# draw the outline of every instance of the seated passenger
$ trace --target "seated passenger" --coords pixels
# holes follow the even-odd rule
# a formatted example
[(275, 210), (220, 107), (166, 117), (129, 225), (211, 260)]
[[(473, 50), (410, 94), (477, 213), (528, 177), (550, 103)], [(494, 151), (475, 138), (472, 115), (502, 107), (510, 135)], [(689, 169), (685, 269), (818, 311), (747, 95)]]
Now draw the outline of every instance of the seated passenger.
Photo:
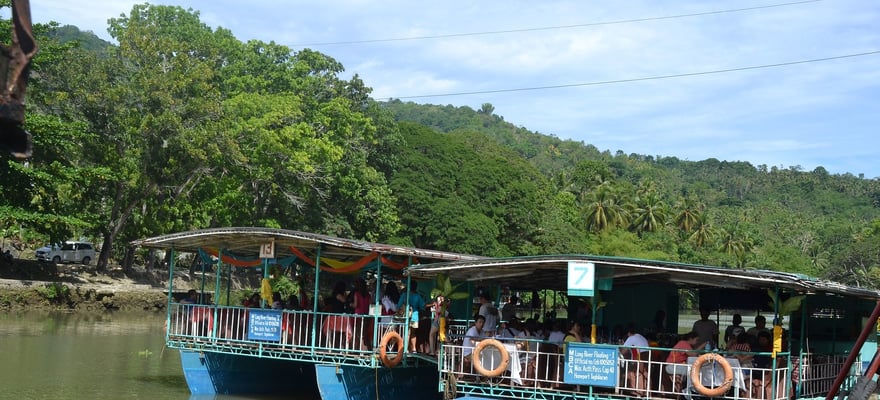
[(296, 294), (291, 294), (286, 304), (286, 308), (290, 310), (301, 310), (301, 304), (300, 300)]
[[(647, 339), (642, 335), (638, 333), (635, 324), (630, 323), (627, 328), (627, 337), (620, 349), (621, 353), (627, 358), (635, 359), (639, 359), (641, 354), (648, 351), (647, 347), (649, 346)], [(639, 350), (634, 348), (639, 347)]]
[(251, 295), (251, 297), (247, 299), (243, 302), (243, 306), (247, 308), (259, 308), (261, 304), (261, 298), (259, 293), (257, 292), (256, 292)]
[(464, 372), (471, 372), (472, 361), (471, 359), (472, 353), (477, 342), (478, 342), (485, 337), (483, 329), (485, 322), (485, 318), (481, 315), (476, 315), (474, 325), (469, 328), (464, 337), (462, 347), (462, 354), (464, 363), (463, 368)]
[(183, 298), (180, 302), (182, 304), (198, 304), (199, 300), (199, 296), (196, 290), (192, 289), (188, 291), (187, 297)]
[(752, 365), (753, 354), (744, 354), (752, 351), (748, 334), (742, 333), (733, 337), (727, 348), (728, 352), (734, 352), (733, 356), (739, 360), (741, 367), (750, 368)]
[(283, 303), (281, 299), (281, 294), (276, 292), (272, 294), (273, 300), (271, 307), (272, 309), (279, 310), (283, 309)]
[(499, 338), (504, 339), (511, 339), (523, 336), (522, 331), (517, 328), (518, 322), (515, 318), (510, 321), (503, 321), (500, 323), (500, 327), (497, 334)]
[(557, 320), (553, 322), (552, 328), (546, 340), (555, 344), (560, 345), (564, 343), (566, 334), (563, 330), (562, 322)]
[(682, 383), (687, 375), (689, 370), (687, 360), (689, 356), (695, 356), (699, 353), (693, 351), (699, 340), (699, 335), (695, 332), (691, 331), (683, 336), (674, 346), (670, 352), (666, 360), (667, 364), (664, 370), (669, 374), (673, 384), (673, 393), (682, 393)]
[(647, 362), (649, 361), (648, 352), (649, 343), (645, 337), (638, 333), (634, 323), (629, 323), (627, 330), (627, 339), (620, 348), (620, 351), (625, 357), (631, 359), (624, 366), (626, 372), (624, 386), (631, 389), (627, 395), (639, 397), (646, 397), (647, 381)]
[(564, 343), (575, 342), (583, 342), (582, 331), (582, 327), (580, 323), (576, 321), (572, 321), (570, 325), (570, 329), (565, 335), (564, 340), (563, 338)]

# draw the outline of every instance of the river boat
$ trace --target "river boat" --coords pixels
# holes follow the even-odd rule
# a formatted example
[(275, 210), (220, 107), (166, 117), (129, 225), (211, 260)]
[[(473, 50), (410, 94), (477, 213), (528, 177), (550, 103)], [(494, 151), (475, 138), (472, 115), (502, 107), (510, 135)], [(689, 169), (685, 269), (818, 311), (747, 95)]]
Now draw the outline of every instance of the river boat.
[[(239, 227), (196, 230), (133, 241), (132, 246), (168, 251), (169, 269), (168, 301), (165, 334), (167, 347), (180, 350), (182, 367), (189, 389), (194, 394), (289, 394), (316, 391), (325, 399), (338, 400), (431, 398), (438, 397), (437, 358), (408, 351), (404, 345), (412, 334), (408, 317), (395, 318), (379, 314), (383, 281), (400, 280), (404, 268), (415, 263), (480, 259), (476, 256), (361, 241), (281, 229)], [(320, 306), (329, 283), (350, 282), (358, 275), (378, 283), (370, 314), (329, 312)], [(262, 298), (255, 308), (230, 303), (232, 274), (254, 274), (257, 269), (262, 278), (257, 286)], [(272, 309), (272, 281), (279, 276), (295, 276), (300, 285), (299, 309)], [(177, 273), (182, 253), (197, 263), (200, 274), (184, 288), (199, 287), (197, 299), (187, 298), (175, 284), (181, 274)]]
[[(488, 293), (501, 305), (509, 295), (519, 293), (530, 301), (514, 302), (516, 315), (524, 319), (557, 317), (582, 324), (585, 337), (580, 341), (549, 340), (528, 335), (472, 338), (479, 343), (469, 345), (465, 333), (472, 320), (448, 322), (447, 342), (442, 343), (438, 368), (440, 390), (448, 398), (487, 399), (550, 399), (695, 398), (794, 399), (833, 398), (866, 399), (875, 387), (874, 376), (877, 370), (876, 332), (880, 315), (880, 292), (785, 272), (727, 268), (638, 259), (581, 255), (555, 255), (471, 260), (415, 265), (405, 271), (410, 279), (448, 279), (476, 292)], [(743, 315), (746, 328), (757, 313), (767, 319), (770, 346), (748, 351), (719, 350), (713, 345), (692, 350), (685, 363), (667, 363), (667, 358), (677, 340), (677, 334), (689, 331), (692, 320), (679, 313), (681, 303), (707, 308), (723, 334), (723, 318), (735, 310)], [(623, 347), (624, 327), (632, 322), (649, 341), (647, 346)], [(462, 315), (474, 315), (475, 305), (466, 301)]]

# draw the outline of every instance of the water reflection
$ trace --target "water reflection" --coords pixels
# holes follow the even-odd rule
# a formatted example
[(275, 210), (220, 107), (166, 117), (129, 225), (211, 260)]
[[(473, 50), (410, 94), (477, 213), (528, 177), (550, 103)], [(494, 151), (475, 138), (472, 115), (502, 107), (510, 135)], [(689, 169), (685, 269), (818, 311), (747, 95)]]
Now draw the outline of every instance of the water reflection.
[[(164, 313), (65, 313), (27, 312), (23, 313), (0, 313), (0, 378), (3, 388), (2, 397), (18, 399), (112, 399), (129, 398), (211, 400), (274, 400), (274, 397), (222, 396), (190, 396), (181, 370), (179, 352), (164, 347)], [(286, 399), (313, 400), (308, 398), (285, 396)]]

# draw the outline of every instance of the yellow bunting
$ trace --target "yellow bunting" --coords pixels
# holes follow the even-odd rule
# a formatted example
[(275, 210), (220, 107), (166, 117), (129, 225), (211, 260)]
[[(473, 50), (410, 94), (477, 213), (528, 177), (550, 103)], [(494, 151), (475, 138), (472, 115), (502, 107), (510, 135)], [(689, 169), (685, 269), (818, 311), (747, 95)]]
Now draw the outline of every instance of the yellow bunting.
[(261, 286), (261, 295), (262, 299), (269, 303), (273, 302), (272, 294), (272, 290), (269, 278), (263, 278)]
[(781, 325), (774, 325), (773, 330), (773, 357), (775, 357), (775, 353), (782, 351), (782, 335), (783, 329)]

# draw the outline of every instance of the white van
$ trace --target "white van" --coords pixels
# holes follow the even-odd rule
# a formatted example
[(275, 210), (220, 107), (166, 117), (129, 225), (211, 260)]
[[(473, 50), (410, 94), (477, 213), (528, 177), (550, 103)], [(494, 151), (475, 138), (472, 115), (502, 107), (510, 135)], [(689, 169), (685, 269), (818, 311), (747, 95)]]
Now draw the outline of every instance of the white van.
[(37, 249), (35, 256), (38, 261), (50, 261), (56, 263), (80, 263), (88, 265), (96, 256), (96, 252), (93, 245), (89, 242), (71, 241), (67, 241), (61, 245), (54, 244), (45, 246)]

